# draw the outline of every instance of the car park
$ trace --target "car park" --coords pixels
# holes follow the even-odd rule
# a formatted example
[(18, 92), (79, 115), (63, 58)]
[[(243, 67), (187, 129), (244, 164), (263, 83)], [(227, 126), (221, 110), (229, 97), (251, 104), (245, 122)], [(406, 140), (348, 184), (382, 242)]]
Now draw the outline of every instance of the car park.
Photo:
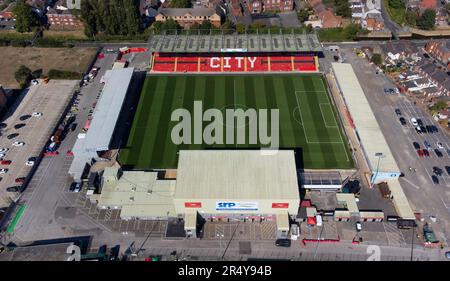
[(443, 170), (441, 168), (434, 166), (433, 169), (433, 173), (437, 175), (437, 176), (441, 176), (443, 174)]
[(401, 116), (402, 115), (400, 109), (396, 108), (395, 111), (395, 112), (397, 116)]
[(23, 123), (20, 123), (15, 125), (14, 126), (15, 129), (19, 129), (27, 125)]
[(410, 121), (411, 122), (413, 126), (417, 127), (418, 126), (417, 119), (415, 118), (411, 118)]
[(436, 175), (432, 175), (431, 177), (434, 184), (439, 184), (439, 180), (437, 176)]
[(25, 143), (21, 141), (16, 141), (12, 143), (13, 146), (20, 147), (25, 145)]
[(7, 139), (12, 139), (20, 135), (18, 133), (14, 133), (9, 135), (8, 134)]
[(290, 247), (291, 245), (291, 240), (289, 239), (278, 239), (275, 241), (275, 245), (281, 247)]
[(443, 156), (442, 152), (438, 149), (436, 149), (434, 150), (436, 155), (440, 158), (443, 157)]
[(3, 168), (1, 169), (0, 170), (0, 174), (6, 174), (8, 171), (8, 169)]
[(406, 118), (401, 117), (399, 120), (401, 124), (402, 125), (406, 125), (407, 123), (405, 119)]
[(413, 142), (413, 145), (416, 150), (420, 149), (420, 147), (419, 143), (415, 142)]

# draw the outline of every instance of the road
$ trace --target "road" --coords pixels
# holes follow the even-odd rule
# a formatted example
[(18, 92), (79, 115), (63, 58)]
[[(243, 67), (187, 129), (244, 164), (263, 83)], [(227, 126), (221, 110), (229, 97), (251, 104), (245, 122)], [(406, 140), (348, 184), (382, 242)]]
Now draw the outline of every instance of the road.
[(390, 30), (394, 38), (398, 40), (399, 39), (398, 34), (398, 33), (401, 28), (398, 24), (393, 21), (392, 21), (386, 8), (384, 5), (384, 1), (381, 1), (381, 7), (382, 5), (381, 14), (382, 16), (384, 21), (385, 27)]
[[(438, 158), (434, 151), (430, 151), (431, 158), (420, 158), (413, 147), (412, 142), (417, 141), (423, 149), (425, 139), (435, 148), (438, 141), (443, 143), (446, 148), (450, 150), (450, 137), (443, 132), (431, 134), (417, 134), (411, 124), (404, 126), (399, 123), (399, 118), (394, 112), (395, 108), (399, 108), (407, 121), (413, 117), (421, 119), (425, 125), (437, 124), (424, 112), (413, 104), (404, 95), (386, 95), (382, 89), (396, 87), (384, 74), (375, 75), (375, 68), (368, 64), (367, 60), (356, 56), (351, 48), (341, 48), (345, 58), (351, 63), (359, 80), (364, 81), (361, 85), (377, 120), (388, 143), (399, 168), (406, 175), (400, 179), (401, 185), (414, 211), (421, 213), (423, 218), (433, 227), (439, 240), (447, 242), (449, 237), (446, 230), (450, 229), (450, 176), (447, 174), (440, 177), (440, 184), (436, 185), (431, 181), (432, 167), (436, 166), (442, 168), (450, 165), (450, 155), (443, 150), (444, 157)], [(437, 222), (433, 223), (430, 219), (430, 215), (437, 217)], [(410, 172), (409, 167), (415, 168), (417, 172)]]

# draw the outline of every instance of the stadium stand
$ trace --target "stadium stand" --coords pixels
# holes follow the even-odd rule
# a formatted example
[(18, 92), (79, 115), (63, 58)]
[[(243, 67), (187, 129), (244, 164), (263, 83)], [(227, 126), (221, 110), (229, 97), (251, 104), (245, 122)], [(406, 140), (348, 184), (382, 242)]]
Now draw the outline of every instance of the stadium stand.
[(153, 53), (152, 72), (258, 72), (279, 71), (283, 72), (298, 71), (311, 72), (318, 71), (315, 56), (311, 55), (293, 54), (289, 55), (263, 54), (253, 54), (249, 53), (243, 54), (196, 54), (195, 56), (183, 54), (171, 54)]

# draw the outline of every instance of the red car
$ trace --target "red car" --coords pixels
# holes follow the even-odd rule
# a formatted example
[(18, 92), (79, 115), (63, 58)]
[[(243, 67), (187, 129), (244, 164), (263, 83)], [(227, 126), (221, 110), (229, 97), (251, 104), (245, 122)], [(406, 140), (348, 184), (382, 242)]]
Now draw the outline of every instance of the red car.
[(15, 181), (17, 183), (23, 183), (25, 179), (25, 177), (19, 177), (21, 178), (16, 178)]
[(429, 151), (427, 149), (423, 149), (423, 152), (424, 156), (429, 157), (430, 157)]
[(418, 151), (417, 149), (417, 152), (420, 157), (424, 157), (424, 155), (423, 151), (419, 149)]
[(12, 161), (10, 160), (2, 160), (1, 163), (0, 161), (1, 165), (10, 165)]

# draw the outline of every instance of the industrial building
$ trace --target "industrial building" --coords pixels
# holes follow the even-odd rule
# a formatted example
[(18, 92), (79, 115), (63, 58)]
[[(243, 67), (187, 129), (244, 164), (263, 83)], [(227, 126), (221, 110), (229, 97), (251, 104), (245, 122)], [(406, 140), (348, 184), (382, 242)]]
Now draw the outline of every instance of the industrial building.
[(135, 171), (120, 171), (118, 166), (106, 168), (103, 177), (101, 194), (95, 196), (99, 208), (121, 209), (121, 219), (155, 219), (171, 217), (177, 217), (184, 220), (187, 235), (194, 237), (197, 229), (198, 219), (228, 221), (232, 220), (249, 221), (262, 221), (267, 220), (276, 221), (278, 237), (287, 237), (289, 229), (289, 220), (294, 219), (297, 213), (300, 201), (294, 152), (289, 150), (278, 151), (274, 154), (265, 155), (259, 150), (181, 150), (179, 154), (179, 161), (176, 180), (166, 177), (163, 172)]

